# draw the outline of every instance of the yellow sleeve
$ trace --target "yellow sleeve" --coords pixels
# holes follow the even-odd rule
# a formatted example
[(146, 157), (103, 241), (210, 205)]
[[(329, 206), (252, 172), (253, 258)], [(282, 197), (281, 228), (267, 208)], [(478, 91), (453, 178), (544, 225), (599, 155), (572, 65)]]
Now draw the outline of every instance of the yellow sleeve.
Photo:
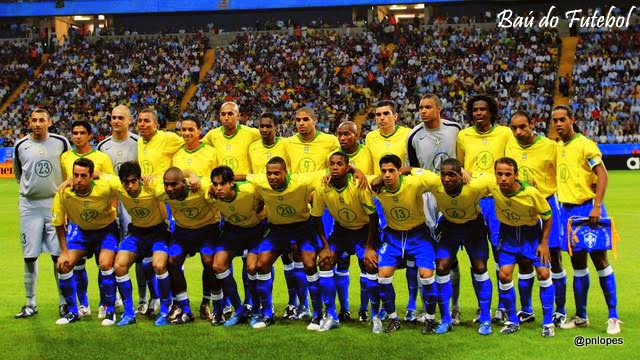
[(270, 188), (266, 174), (250, 174), (246, 175), (246, 181), (253, 184), (258, 187), (263, 188)]
[(322, 217), (324, 213), (325, 206), (324, 195), (324, 189), (317, 189), (319, 190), (314, 193), (313, 203), (311, 211), (311, 216), (318, 217)]
[(547, 220), (551, 218), (552, 212), (550, 206), (545, 198), (541, 194), (536, 188), (529, 187), (533, 204), (536, 210), (540, 216), (543, 220)]
[[(464, 167), (464, 161), (465, 149), (464, 149), (462, 140), (460, 135), (462, 131), (460, 131), (457, 136), (456, 147), (456, 157), (460, 162)], [(467, 171), (469, 171), (468, 168)]]
[(109, 156), (105, 154), (105, 160), (103, 161), (101, 169), (99, 169), (99, 171), (110, 174), (112, 174), (116, 175), (115, 172), (113, 164), (110, 157)]
[(214, 147), (213, 141), (212, 136), (213, 138), (213, 133), (214, 129), (212, 129), (207, 132), (207, 133), (202, 139), (201, 141), (213, 147)]
[(52, 209), (52, 226), (61, 226), (65, 224), (66, 218), (66, 213), (64, 208), (62, 205), (62, 201), (61, 197), (64, 195), (59, 192), (57, 192), (53, 200)]
[(165, 154), (173, 156), (184, 144), (184, 139), (178, 135), (174, 133), (170, 132), (165, 132), (165, 136), (167, 137), (166, 142), (166, 146), (164, 150)]
[(259, 129), (247, 126), (247, 130), (248, 128), (253, 136), (253, 141), (261, 140), (261, 137)]
[(360, 202), (364, 209), (366, 214), (370, 215), (376, 212), (376, 210), (375, 205), (373, 201), (373, 197), (371, 191), (368, 189), (360, 189), (359, 194)]
[(117, 176), (108, 173), (100, 177), (102, 179), (110, 186), (110, 188), (118, 192), (124, 192), (125, 190), (122, 184)]
[(586, 159), (588, 166), (592, 169), (598, 165), (602, 164), (602, 155), (596, 144), (593, 142), (589, 141), (585, 143), (584, 152), (584, 158)]
[(425, 169), (417, 168), (413, 168), (411, 171), (411, 175), (412, 175), (419, 179), (421, 183), (425, 186), (430, 189), (434, 186), (436, 186), (441, 182), (440, 177), (431, 171)]
[(327, 173), (327, 169), (318, 170), (313, 172), (307, 173), (300, 173), (292, 174), (292, 176), (306, 184), (308, 186), (312, 186), (314, 189), (320, 186), (323, 178)]

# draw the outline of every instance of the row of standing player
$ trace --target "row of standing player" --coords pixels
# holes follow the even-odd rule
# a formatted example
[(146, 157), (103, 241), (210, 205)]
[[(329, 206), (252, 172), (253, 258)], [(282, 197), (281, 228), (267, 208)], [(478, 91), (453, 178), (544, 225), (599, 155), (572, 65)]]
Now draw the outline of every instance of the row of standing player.
[[(367, 143), (370, 151), (377, 149), (380, 153), (392, 152), (401, 154), (405, 149), (405, 145), (408, 137), (408, 144), (407, 155), (408, 163), (418, 162), (418, 166), (437, 169), (438, 164), (443, 157), (451, 157), (451, 153), (455, 156), (451, 143), (455, 144), (458, 139), (457, 154), (460, 159), (463, 160), (466, 168), (471, 170), (472, 175), (477, 176), (482, 176), (485, 170), (490, 172), (486, 165), (491, 164), (494, 154), (498, 154), (496, 157), (503, 153), (500, 148), (508, 142), (500, 126), (494, 126), (495, 119), (493, 114), (497, 113), (495, 105), (492, 99), (485, 97), (473, 98), (468, 107), (470, 110), (470, 115), (474, 120), (475, 126), (472, 128), (477, 134), (470, 134), (463, 131), (458, 135), (456, 130), (454, 133), (454, 140), (446, 144), (446, 139), (451, 140), (451, 135), (443, 130), (451, 130), (448, 128), (455, 128), (455, 125), (447, 124), (446, 120), (439, 119), (439, 102), (436, 96), (430, 95), (421, 100), (420, 110), (425, 124), (417, 126), (410, 134), (408, 129), (399, 128), (395, 126), (394, 121), (397, 116), (394, 109), (393, 104), (381, 104), (376, 109), (376, 118), (379, 124), (379, 134), (372, 133), (371, 135), (380, 135), (367, 137)], [(301, 147), (298, 156), (303, 156), (316, 143), (316, 134), (314, 125), (315, 116), (310, 108), (304, 111), (300, 109), (300, 114), (309, 116), (296, 116), (296, 123), (299, 133), (298, 137)], [(243, 127), (239, 126), (228, 119), (238, 115), (236, 104), (225, 104), (221, 110), (221, 117), (224, 129), (215, 132), (222, 134), (218, 140), (232, 142), (233, 136), (234, 128), (236, 135), (240, 133)], [(138, 117), (138, 122), (140, 133), (143, 137), (146, 132), (150, 141), (140, 141), (145, 145), (151, 145), (155, 132), (153, 125), (153, 116), (147, 116), (145, 120), (144, 112)], [(342, 135), (339, 128), (340, 146), (349, 153), (353, 162), (357, 162), (358, 155), (364, 153), (355, 143), (355, 151), (346, 147), (348, 141), (346, 136)], [(480, 152), (481, 146), (468, 146), (466, 150), (464, 145), (473, 141), (464, 140), (463, 135), (476, 135), (474, 140), (479, 141), (478, 145), (482, 145), (488, 149)], [(302, 158), (296, 163), (301, 170), (309, 170), (315, 163), (307, 158)], [(144, 158), (141, 162), (143, 172), (152, 172), (155, 161), (150, 161)], [(267, 153), (279, 142), (277, 138), (272, 137), (271, 145), (263, 140)], [(234, 157), (232, 156), (227, 158), (223, 157), (221, 162), (234, 166)], [(263, 128), (263, 121), (265, 124), (264, 128), (268, 127), (269, 117), (264, 117), (261, 121), (261, 133)], [(553, 276), (554, 280), (562, 278), (556, 274), (562, 275), (564, 271), (553, 271)], [(522, 141), (518, 137), (518, 144), (523, 148), (527, 146), (527, 141)], [(604, 167), (600, 163), (593, 166), (594, 172)], [(586, 319), (586, 312), (577, 314), (583, 319)], [(447, 146), (450, 149), (443, 151), (438, 148)], [(244, 163), (240, 160), (235, 160), (237, 166)], [(274, 127), (275, 119), (271, 118), (271, 127)], [(609, 271), (610, 267), (604, 266), (605, 273)], [(537, 140), (537, 136), (529, 136), (530, 139)], [(596, 266), (601, 265), (606, 265), (606, 256), (603, 264), (596, 264)], [(559, 110), (568, 112), (568, 108)], [(229, 144), (223, 144), (229, 150)], [(218, 145), (217, 150), (224, 148)], [(231, 110), (226, 112), (225, 106)], [(566, 114), (567, 118), (571, 118), (570, 114)], [(211, 136), (211, 137), (215, 143), (215, 136)], [(218, 151), (218, 156), (220, 157), (221, 151)], [(409, 276), (410, 281), (414, 276)], [(526, 280), (526, 275), (521, 277)], [(142, 151), (146, 154), (146, 148)], [(515, 134), (516, 129), (512, 126)], [(523, 155), (522, 160), (527, 158)], [(153, 115), (151, 112), (146, 115)], [(263, 139), (265, 139), (264, 132), (263, 133)], [(552, 265), (552, 271), (555, 270)], [(227, 134), (227, 130), (231, 131)]]

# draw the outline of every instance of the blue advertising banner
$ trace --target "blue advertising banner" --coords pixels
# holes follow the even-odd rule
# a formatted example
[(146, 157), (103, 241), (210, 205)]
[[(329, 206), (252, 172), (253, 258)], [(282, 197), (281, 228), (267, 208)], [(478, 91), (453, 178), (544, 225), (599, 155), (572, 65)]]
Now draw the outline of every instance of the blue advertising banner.
[[(0, 17), (40, 16), (57, 15), (113, 14), (122, 13), (158, 13), (181, 12), (217, 11), (226, 10), (252, 10), (313, 7), (329, 7), (375, 5), (386, 5), (397, 4), (399, 0), (306, 0), (302, 1), (276, 0), (265, 2), (248, 0), (132, 0), (66, 0), (63, 7), (56, 7), (56, 1), (45, 1), (10, 3), (0, 3)], [(464, 0), (403, 0), (402, 3), (409, 4), (466, 1)]]

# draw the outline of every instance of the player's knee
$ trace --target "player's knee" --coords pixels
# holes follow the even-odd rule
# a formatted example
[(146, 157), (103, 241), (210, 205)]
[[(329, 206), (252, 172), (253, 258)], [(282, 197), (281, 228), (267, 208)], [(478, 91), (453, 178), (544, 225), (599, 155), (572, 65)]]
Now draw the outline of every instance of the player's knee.
[(500, 282), (504, 284), (512, 282), (512, 273), (502, 268), (501, 268), (498, 275), (499, 279)]
[(420, 268), (418, 270), (419, 277), (423, 279), (427, 279), (433, 277), (434, 272), (432, 269)]
[(349, 257), (345, 257), (343, 258), (338, 258), (336, 262), (336, 267), (338, 271), (343, 271), (343, 272), (348, 270), (350, 266), (350, 261)]
[(537, 275), (537, 279), (541, 281), (544, 280), (546, 280), (550, 278), (550, 272), (548, 268), (544, 267), (537, 267), (536, 270)]
[(473, 271), (476, 274), (482, 274), (486, 272), (487, 272), (486, 260), (482, 260), (474, 259), (471, 263)]
[(219, 261), (215, 261), (213, 264), (213, 271), (217, 274), (223, 273), (229, 269), (229, 266), (223, 262)]
[(154, 273), (159, 275), (163, 274), (167, 272), (167, 266), (166, 262), (154, 261), (152, 264), (154, 271)]
[(534, 271), (532, 262), (529, 260), (522, 260), (518, 262), (519, 273), (522, 274), (529, 274)]
[(591, 258), (594, 265), (597, 270), (602, 270), (609, 266), (606, 251), (593, 251), (595, 252), (591, 253)]
[[(327, 261), (322, 263), (318, 265), (318, 267), (320, 271), (329, 271), (333, 269), (333, 266), (331, 262)], [(305, 267), (305, 271), (307, 271), (306, 269)]]
[(38, 257), (31, 257), (27, 258), (24, 258), (24, 262), (27, 263), (33, 263), (37, 261), (38, 259)]
[(449, 274), (451, 269), (451, 263), (450, 259), (437, 259), (436, 264), (436, 271), (438, 275), (443, 276)]
[(126, 275), (128, 271), (128, 267), (126, 263), (118, 262), (117, 261), (114, 265), (115, 271), (116, 276), (120, 276), (119, 277)]

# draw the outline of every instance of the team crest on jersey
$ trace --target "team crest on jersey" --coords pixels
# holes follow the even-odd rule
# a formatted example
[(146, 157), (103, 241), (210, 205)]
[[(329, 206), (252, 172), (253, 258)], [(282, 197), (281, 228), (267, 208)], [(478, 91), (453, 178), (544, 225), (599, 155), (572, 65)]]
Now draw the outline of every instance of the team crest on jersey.
[(441, 145), (441, 141), (439, 139), (435, 139), (435, 143), (438, 147), (439, 146)]
[(226, 145), (226, 150), (231, 150), (231, 145), (229, 144)]
[(522, 160), (526, 160), (527, 159), (527, 155), (528, 154), (524, 153), (522, 155)]
[(123, 152), (124, 151), (120, 150), (117, 152), (117, 156), (121, 158), (123, 157)]
[(488, 144), (488, 140), (487, 139), (483, 139), (482, 142), (483, 145), (487, 145)]
[(566, 157), (566, 152), (564, 149), (562, 152), (562, 157)]
[(397, 196), (393, 196), (392, 199), (393, 201), (397, 203), (399, 200)]
[(585, 234), (583, 238), (584, 240), (585, 245), (589, 248), (593, 248), (597, 241), (597, 236), (596, 234), (592, 232), (587, 232), (589, 233)]
[(276, 198), (280, 201), (284, 201), (284, 196), (281, 195)]
[(455, 199), (454, 199), (451, 201), (451, 205), (454, 206), (458, 205), (457, 204), (457, 200)]
[(343, 198), (341, 197), (340, 196), (339, 201), (341, 204), (345, 204), (345, 202)]
[(385, 144), (386, 147), (390, 147), (391, 146), (391, 142), (390, 141), (386, 141)]
[(187, 158), (187, 164), (190, 165), (191, 165), (193, 161), (190, 157), (188, 160)]
[(43, 156), (46, 154), (45, 150), (41, 148), (39, 151), (39, 154)]
[(309, 147), (308, 146), (304, 146), (303, 150), (305, 153), (309, 151)]
[(89, 205), (89, 201), (85, 201), (87, 200), (83, 201), (83, 205), (86, 207), (90, 206)]
[(235, 206), (230, 206), (229, 210), (231, 211), (235, 211)]
[(506, 201), (506, 205), (511, 207), (512, 205), (512, 201), (508, 200)]

